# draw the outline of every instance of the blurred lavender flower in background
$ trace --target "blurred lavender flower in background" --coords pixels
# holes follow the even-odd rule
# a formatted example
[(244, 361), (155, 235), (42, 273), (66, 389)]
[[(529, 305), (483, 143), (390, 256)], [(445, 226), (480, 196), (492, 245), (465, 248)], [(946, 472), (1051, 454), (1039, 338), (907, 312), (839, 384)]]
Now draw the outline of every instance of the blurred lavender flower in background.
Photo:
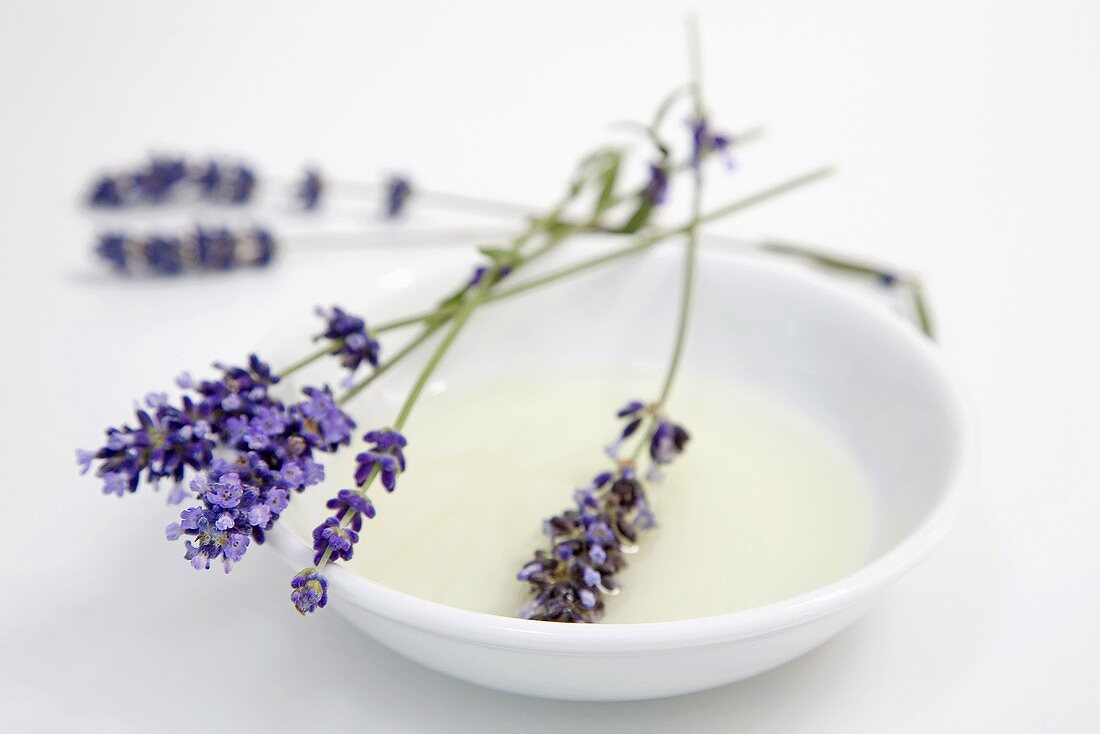
[(213, 160), (197, 163), (178, 157), (152, 156), (148, 161), (129, 171), (105, 174), (93, 181), (86, 203), (95, 208), (125, 208), (143, 205), (157, 205), (172, 201), (203, 201), (208, 203), (243, 204), (251, 200), (257, 182), (255, 173), (250, 166), (239, 163), (226, 163)]
[(402, 216), (407, 202), (413, 193), (412, 183), (408, 178), (394, 174), (386, 181), (385, 188), (384, 215), (388, 219), (396, 219)]
[(118, 273), (141, 273), (160, 276), (174, 276), (189, 271), (227, 271), (242, 267), (258, 268), (265, 267), (273, 261), (276, 250), (276, 242), (270, 231), (262, 227), (235, 230), (199, 226), (183, 235), (162, 233), (136, 237), (117, 232), (108, 232), (100, 235), (94, 250), (97, 256)]
[(655, 164), (651, 163), (649, 166), (649, 177), (641, 195), (645, 201), (653, 206), (658, 206), (664, 203), (666, 199), (669, 183), (669, 176), (664, 164)]
[(728, 168), (733, 168), (734, 164), (730, 149), (733, 143), (732, 137), (727, 134), (713, 132), (709, 127), (709, 121), (705, 118), (697, 118), (688, 122), (692, 132), (692, 141), (691, 164), (693, 168), (698, 168), (706, 155), (711, 152), (716, 152), (724, 154)]
[(318, 170), (314, 168), (307, 168), (304, 172), (295, 189), (295, 197), (305, 211), (313, 211), (318, 207), (325, 189), (325, 182)]

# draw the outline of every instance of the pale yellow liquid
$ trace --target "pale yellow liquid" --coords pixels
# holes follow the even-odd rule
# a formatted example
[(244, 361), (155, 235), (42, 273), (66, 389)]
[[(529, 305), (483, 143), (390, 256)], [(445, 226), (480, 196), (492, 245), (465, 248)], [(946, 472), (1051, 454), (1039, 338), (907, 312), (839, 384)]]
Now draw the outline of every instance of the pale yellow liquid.
[[(371, 488), (379, 516), (367, 522), (350, 568), (385, 585), (435, 602), (513, 617), (527, 596), (527, 584), (514, 580), (518, 568), (547, 540), (541, 533), (542, 520), (569, 506), (573, 490), (610, 465), (601, 450), (616, 434), (615, 410), (628, 400), (654, 394), (661, 374), (646, 370), (590, 371), (527, 375), (476, 385), (434, 385), (407, 425), (409, 468), (393, 495)], [(647, 492), (660, 526), (641, 535), (640, 547), (621, 576), (622, 594), (608, 600), (605, 622), (622, 623), (662, 621), (714, 615), (786, 599), (843, 577), (866, 559), (871, 537), (872, 509), (868, 484), (852, 456), (814, 423), (761, 394), (716, 380), (685, 375), (674, 390), (668, 412), (693, 435), (686, 451)], [(315, 498), (349, 485), (354, 449), (328, 462), (326, 486), (310, 491)], [(322, 512), (303, 496), (286, 519), (303, 536)]]

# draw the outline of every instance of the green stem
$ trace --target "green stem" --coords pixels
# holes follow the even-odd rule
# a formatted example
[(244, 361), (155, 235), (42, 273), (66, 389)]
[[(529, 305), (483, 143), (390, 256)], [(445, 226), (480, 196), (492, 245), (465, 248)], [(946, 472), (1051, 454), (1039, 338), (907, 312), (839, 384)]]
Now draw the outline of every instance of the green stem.
[[(476, 291), (465, 300), (459, 313), (454, 317), (449, 330), (444, 339), (437, 347), (421, 371), (401, 407), (392, 425), (393, 430), (400, 432), (404, 427), (413, 408), (428, 382), (475, 308), (483, 302), (487, 287), (495, 275), (497, 269), (494, 265), (488, 272)], [(422, 334), (386, 364), (370, 376), (363, 382), (368, 382), (379, 375), (385, 368), (402, 358), (443, 325), (441, 323), (426, 328)], [(369, 489), (380, 472), (380, 467), (376, 465), (360, 488), (355, 491), (365, 497)], [(331, 545), (326, 547), (316, 566), (320, 572), (331, 559), (332, 552)], [(354, 512), (348, 508), (339, 519), (341, 526), (346, 527), (354, 517)], [(344, 403), (355, 394), (351, 393), (341, 398), (340, 403)], [(358, 390), (363, 389), (366, 385), (357, 386)]]
[(931, 339), (935, 340), (935, 329), (922, 282), (917, 276), (910, 274), (900, 274), (866, 262), (850, 259), (800, 245), (777, 241), (765, 241), (759, 245), (762, 250), (778, 254), (802, 258), (822, 267), (863, 276), (878, 278), (890, 277), (907, 290), (912, 300), (918, 328)]
[[(680, 234), (687, 234), (693, 226), (717, 220), (831, 175), (832, 167), (823, 167), (783, 182), (703, 215), (696, 221), (677, 227), (650, 233), (642, 236), (638, 243), (601, 256), (585, 260), (524, 283), (496, 292), (491, 292), (486, 301), (492, 302), (533, 289), (627, 256), (641, 252), (659, 242)], [(374, 331), (380, 333), (412, 325), (451, 314), (457, 309), (453, 306), (440, 308), (387, 322), (375, 327)], [(543, 252), (537, 251), (524, 261), (524, 265)]]
[(331, 341), (320, 349), (298, 360), (287, 367), (277, 375), (281, 379), (286, 377), (325, 356), (339, 352), (342, 347), (342, 341), (332, 342)]
[(393, 423), (394, 430), (401, 432), (416, 402), (428, 381), (457, 337), (473, 311), (483, 300), (483, 289), (479, 289), (478, 293), (466, 301), (454, 318), (446, 335), (431, 356), (415, 382)]
[[(704, 219), (702, 213), (703, 173), (701, 164), (694, 169), (691, 210), (691, 220), (686, 228), (687, 242), (683, 258), (683, 271), (681, 293), (674, 345), (659, 395), (651, 410), (647, 428), (642, 434), (631, 456), (631, 464), (636, 463), (642, 451), (650, 442), (657, 429), (681, 364), (690, 320), (693, 297), (698, 244), (698, 229)], [(688, 24), (692, 79), (692, 97), (698, 119), (702, 119), (705, 112), (702, 102), (700, 79), (701, 65), (699, 57), (698, 28), (694, 16), (690, 16)]]

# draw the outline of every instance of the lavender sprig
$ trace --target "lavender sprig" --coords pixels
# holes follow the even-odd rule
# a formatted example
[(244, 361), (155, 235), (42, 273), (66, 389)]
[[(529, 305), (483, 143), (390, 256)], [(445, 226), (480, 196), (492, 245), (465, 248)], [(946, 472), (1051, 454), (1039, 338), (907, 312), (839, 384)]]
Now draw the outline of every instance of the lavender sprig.
[(247, 203), (252, 197), (256, 183), (256, 175), (250, 166), (239, 163), (229, 163), (210, 160), (203, 162), (192, 162), (176, 157), (154, 156), (132, 170), (103, 175), (93, 183), (86, 202), (92, 207), (118, 209), (146, 205), (159, 205), (172, 201), (191, 200), (237, 205)]
[[(319, 579), (325, 567), (332, 560), (349, 560), (358, 541), (362, 516), (373, 517), (373, 506), (366, 495), (372, 483), (379, 476), (385, 490), (395, 491), (397, 477), (407, 466), (404, 450), (408, 443), (402, 431), (421, 393), (474, 310), (483, 302), (496, 275), (494, 266), (479, 285), (466, 296), (459, 311), (455, 314), (446, 335), (422, 369), (395, 418), (393, 426), (368, 432), (363, 438), (371, 447), (358, 455), (355, 477), (358, 490), (344, 490), (328, 504), (337, 514), (326, 519), (314, 532), (314, 567), (303, 569), (292, 580), (291, 601), (302, 615), (311, 613), (324, 606), (326, 596), (313, 587), (313, 593), (304, 596), (301, 590), (309, 581)], [(517, 251), (524, 240), (520, 236), (513, 244), (513, 252)], [(424, 330), (429, 334), (439, 327), (435, 324)], [(353, 388), (347, 396), (354, 395), (357, 389)]]
[[(574, 491), (575, 507), (545, 521), (543, 530), (550, 540), (550, 550), (541, 550), (518, 572), (517, 579), (530, 583), (532, 598), (520, 611), (520, 617), (542, 621), (590, 623), (600, 621), (604, 612), (604, 596), (618, 594), (620, 584), (614, 575), (627, 566), (626, 555), (633, 550), (641, 532), (656, 526), (643, 483), (636, 475), (636, 459), (622, 460), (617, 451), (625, 439), (635, 434), (645, 417), (655, 411), (657, 406), (633, 399), (615, 414), (626, 425), (609, 451), (617, 470), (599, 474), (587, 485)], [(646, 480), (659, 481), (661, 477), (655, 468), (669, 463), (683, 452), (690, 438), (685, 428), (662, 417), (658, 421), (658, 428), (648, 442), (651, 464)]]
[[(165, 394), (151, 394), (137, 411), (137, 426), (108, 427), (106, 444), (94, 452), (78, 451), (77, 459), (84, 474), (97, 462), (95, 473), (104, 481), (104, 493), (119, 495), (136, 491), (142, 480), (156, 488), (163, 479), (174, 483), (168, 499), (176, 504), (191, 496), (199, 503), (184, 510), (166, 530), (168, 540), (186, 539), (185, 557), (196, 569), (208, 569), (213, 561), (220, 559), (226, 572), (243, 557), (252, 540), (261, 544), (293, 495), (324, 479), (323, 466), (315, 460), (315, 452), (330, 453), (349, 443), (355, 422), (337, 406), (328, 389), (304, 388), (305, 400), (288, 405), (270, 394), (270, 387), (279, 382), (267, 364), (252, 354), (247, 367), (218, 366), (220, 378), (197, 382), (185, 374), (177, 383), (185, 392), (178, 405), (171, 405)], [(186, 471), (194, 473), (189, 493), (182, 488)]]
[(176, 276), (188, 271), (227, 271), (242, 267), (259, 268), (268, 266), (274, 259), (276, 252), (276, 242), (270, 231), (262, 227), (234, 230), (223, 228), (208, 228), (200, 226), (185, 234), (157, 234), (135, 237), (116, 232), (111, 232), (100, 235), (94, 252), (116, 272), (128, 274), (140, 273), (161, 276)]
[[(604, 613), (603, 595), (618, 593), (618, 584), (613, 575), (625, 566), (624, 551), (635, 544), (638, 531), (656, 524), (642, 485), (635, 473), (640, 453), (648, 445), (651, 462), (649, 478), (654, 481), (660, 478), (658, 467), (667, 464), (682, 453), (690, 437), (685, 429), (662, 415), (681, 362), (691, 308), (699, 224), (701, 219), (702, 159), (706, 147), (719, 144), (708, 134), (699, 90), (698, 47), (692, 35), (693, 99), (697, 124), (693, 129), (694, 185), (692, 203), (692, 219), (687, 228), (683, 281), (675, 341), (658, 400), (648, 406), (641, 400), (630, 400), (615, 416), (626, 422), (618, 438), (607, 450), (618, 467), (618, 477), (606, 492), (602, 490), (613, 475), (601, 473), (590, 486), (576, 491), (577, 508), (551, 518), (544, 528), (551, 541), (551, 551), (537, 551), (534, 560), (525, 565), (516, 577), (531, 584), (532, 599), (519, 611), (522, 617), (534, 620), (574, 623), (599, 621)], [(648, 426), (628, 460), (617, 457), (623, 442), (635, 434), (648, 418)]]
[[(223, 368), (223, 377), (196, 385), (188, 379), (181, 386), (198, 394), (181, 398), (180, 419), (167, 409), (167, 398), (154, 397), (135, 428), (109, 429), (107, 445), (95, 453), (79, 452), (78, 459), (86, 472), (98, 458), (97, 472), (110, 492), (133, 490), (143, 475), (152, 483), (171, 476), (176, 500), (187, 498), (181, 481), (186, 470), (197, 472), (189, 486), (197, 502), (166, 530), (169, 538), (186, 540), (186, 558), (197, 568), (206, 568), (219, 559), (227, 570), (276, 523), (293, 493), (321, 480), (325, 474), (314, 456), (349, 443), (354, 422), (339, 408), (384, 371), (446, 325), (445, 335), (416, 380), (392, 426), (363, 436), (371, 445), (358, 457), (357, 490), (343, 490), (327, 504), (334, 513), (315, 531), (315, 567), (305, 569), (292, 579), (291, 601), (302, 614), (327, 604), (327, 583), (321, 572), (331, 560), (350, 560), (363, 528), (363, 520), (376, 514), (367, 493), (375, 479), (392, 492), (405, 465), (403, 428), (421, 391), (474, 310), (492, 297), (500, 278), (550, 251), (572, 234), (585, 231), (627, 231), (605, 225), (602, 217), (625, 198), (615, 189), (623, 151), (610, 150), (590, 159), (562, 202), (546, 216), (532, 219), (507, 250), (486, 253), (491, 259), (450, 298), (427, 316), (402, 320), (407, 324), (423, 322), (423, 331), (385, 363), (379, 363), (369, 343), (345, 343), (358, 333), (372, 339), (371, 332), (344, 312), (326, 314), (326, 318), (353, 326), (333, 328), (325, 347), (282, 373), (329, 354), (371, 363), (376, 369), (336, 401), (327, 390), (306, 388), (307, 400), (289, 406), (269, 396), (267, 388), (280, 378), (255, 357), (247, 368)], [(613, 593), (622, 554), (640, 530), (652, 525), (653, 517), (634, 467), (639, 450), (648, 444), (653, 466), (667, 463), (685, 448), (687, 432), (660, 417), (683, 344), (697, 226), (704, 220), (725, 215), (822, 176), (818, 171), (702, 217), (698, 207), (698, 169), (692, 221), (687, 226), (648, 235), (631, 250), (638, 253), (659, 239), (678, 233), (689, 234), (689, 251), (676, 350), (661, 397), (642, 411), (651, 421), (631, 459), (618, 464), (615, 474), (579, 498), (575, 526), (554, 528), (553, 540), (583, 528), (585, 568), (572, 568), (583, 587), (573, 588), (572, 612), (580, 618), (601, 604), (588, 595)], [(665, 150), (643, 190), (632, 193), (650, 207), (661, 203), (671, 170)], [(137, 261), (153, 260), (172, 272), (190, 261), (180, 245), (158, 243), (141, 250)], [(587, 221), (567, 222), (563, 213), (584, 189), (597, 187), (595, 211)], [(513, 287), (507, 292), (517, 293), (629, 253), (613, 253)], [(162, 177), (172, 181), (149, 198), (158, 202), (176, 197), (192, 178), (173, 169)], [(399, 214), (412, 189), (406, 180), (394, 180), (387, 196), (387, 213)], [(553, 618), (565, 614), (560, 587), (543, 600)], [(202, 185), (221, 185), (220, 169), (210, 166), (197, 178)], [(129, 265), (132, 252), (116, 245), (109, 251), (115, 264)], [(249, 193), (255, 178), (244, 177)], [(542, 235), (538, 247), (528, 243)]]

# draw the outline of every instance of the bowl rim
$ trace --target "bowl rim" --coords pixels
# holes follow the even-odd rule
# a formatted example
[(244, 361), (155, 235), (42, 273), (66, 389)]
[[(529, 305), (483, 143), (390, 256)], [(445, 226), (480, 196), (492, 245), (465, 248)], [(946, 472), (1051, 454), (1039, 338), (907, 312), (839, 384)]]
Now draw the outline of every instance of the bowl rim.
[[(977, 439), (972, 409), (959, 390), (954, 371), (947, 365), (940, 350), (907, 322), (871, 300), (812, 270), (776, 260), (773, 256), (727, 251), (705, 250), (700, 254), (732, 261), (734, 265), (797, 281), (849, 307), (901, 342), (941, 386), (957, 438), (958, 459), (947, 480), (941, 497), (913, 531), (881, 555), (841, 578), (791, 598), (756, 607), (704, 617), (659, 622), (627, 623), (567, 624), (520, 619), (448, 606), (384, 586), (335, 563), (324, 571), (332, 595), (366, 611), (430, 634), (490, 647), (541, 652), (583, 654), (632, 653), (713, 645), (767, 636), (853, 606), (880, 587), (900, 577), (928, 555), (943, 540), (955, 518), (974, 475), (977, 459)], [(289, 530), (277, 524), (267, 538), (291, 566), (311, 566), (311, 547)]]

